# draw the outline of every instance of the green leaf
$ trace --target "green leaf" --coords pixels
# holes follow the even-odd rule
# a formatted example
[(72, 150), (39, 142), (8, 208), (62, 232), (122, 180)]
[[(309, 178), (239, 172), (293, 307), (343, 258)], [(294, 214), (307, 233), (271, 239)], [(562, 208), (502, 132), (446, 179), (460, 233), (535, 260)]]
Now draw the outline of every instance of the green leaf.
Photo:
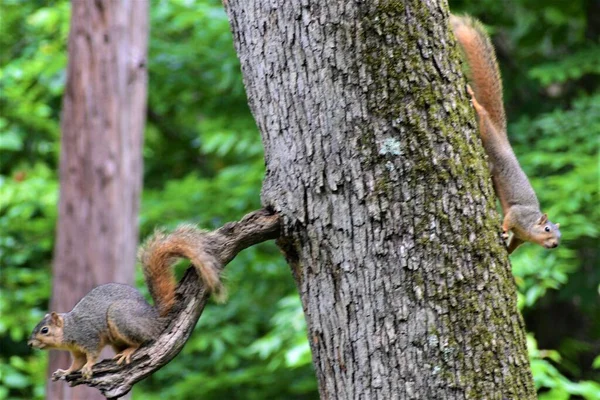
[(15, 151), (21, 150), (23, 147), (23, 142), (20, 136), (13, 131), (6, 132), (0, 133), (0, 150), (4, 150)]

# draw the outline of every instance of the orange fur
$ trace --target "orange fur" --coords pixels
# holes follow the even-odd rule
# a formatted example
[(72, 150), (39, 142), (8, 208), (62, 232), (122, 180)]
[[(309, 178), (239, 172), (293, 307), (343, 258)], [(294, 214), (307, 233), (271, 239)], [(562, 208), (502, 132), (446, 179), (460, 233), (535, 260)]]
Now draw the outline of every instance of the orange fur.
[(468, 90), (479, 120), (480, 136), (487, 155), (495, 192), (499, 199), (504, 213), (503, 230), (503, 237), (507, 238), (509, 230), (513, 233), (508, 245), (509, 254), (525, 241), (535, 242), (546, 248), (558, 247), (561, 236), (558, 225), (548, 221), (547, 216), (540, 211), (540, 205), (534, 190), (515, 156), (507, 136), (505, 114), (502, 98), (502, 86), (500, 74), (492, 44), (481, 23), (470, 17), (460, 17), (451, 15), (450, 20), (452, 28), (470, 67), (472, 90), (469, 85)]
[(497, 129), (505, 135), (506, 131), (506, 118), (503, 103), (502, 81), (493, 46), (482, 25), (479, 21), (467, 16), (459, 16), (451, 15), (450, 20), (456, 37), (467, 59), (474, 91), (478, 100), (489, 115), (492, 122)]
[(203, 232), (191, 225), (182, 225), (168, 235), (158, 230), (140, 249), (139, 256), (142, 263), (146, 282), (161, 316), (165, 316), (172, 308), (175, 302), (175, 292), (176, 284), (171, 267), (178, 257), (189, 259), (196, 269), (208, 292), (222, 293), (222, 287), (219, 277), (218, 261), (203, 251)]

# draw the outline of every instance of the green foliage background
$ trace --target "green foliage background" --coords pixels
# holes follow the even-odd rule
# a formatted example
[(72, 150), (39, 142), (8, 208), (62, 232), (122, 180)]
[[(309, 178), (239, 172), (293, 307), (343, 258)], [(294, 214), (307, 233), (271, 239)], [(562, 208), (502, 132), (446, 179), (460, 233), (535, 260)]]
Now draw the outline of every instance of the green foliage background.
[[(522, 309), (528, 325), (533, 372), (541, 399), (600, 398), (600, 306), (599, 196), (600, 70), (600, 6), (593, 0), (510, 0), (451, 1), (452, 10), (467, 12), (481, 18), (493, 35), (503, 73), (510, 135), (515, 151), (538, 193), (544, 209), (562, 226), (563, 244), (553, 252), (531, 245), (522, 247), (512, 259)], [(149, 103), (145, 149), (145, 186), (140, 220), (142, 238), (156, 226), (173, 226), (182, 221), (194, 221), (209, 229), (257, 208), (264, 167), (261, 140), (247, 105), (226, 15), (219, 1), (153, 0), (151, 16)], [(30, 330), (47, 309), (58, 189), (57, 172), (61, 97), (65, 81), (66, 51), (70, 6), (66, 0), (3, 0), (0, 11), (0, 279), (0, 399), (43, 399), (47, 353), (29, 351), (24, 341)], [(231, 295), (227, 305), (210, 305), (184, 350), (174, 361), (134, 388), (134, 398), (143, 399), (318, 399), (301, 306), (287, 266), (273, 243), (245, 250), (228, 268), (227, 283)]]

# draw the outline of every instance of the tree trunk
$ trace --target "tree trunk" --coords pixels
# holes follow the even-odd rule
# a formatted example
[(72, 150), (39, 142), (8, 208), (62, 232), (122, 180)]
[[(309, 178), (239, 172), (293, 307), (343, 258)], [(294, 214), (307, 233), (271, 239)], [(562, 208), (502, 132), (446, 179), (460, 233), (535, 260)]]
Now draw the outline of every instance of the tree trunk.
[[(69, 47), (69, 58), (66, 87), (63, 102), (60, 172), (61, 190), (53, 275), (52, 309), (61, 312), (69, 311), (89, 290), (100, 284), (111, 282), (133, 283), (138, 233), (137, 221), (143, 169), (142, 149), (146, 101), (147, 73), (148, 3), (144, 0), (73, 1)], [(48, 382), (47, 399), (104, 399), (96, 389), (82, 387), (70, 388), (63, 382)], [(69, 354), (65, 352), (51, 352), (49, 372), (61, 368), (65, 369), (70, 365)]]
[(524, 325), (516, 307), (516, 291), (506, 252), (500, 237), (500, 225), (488, 172), (471, 107), (467, 98), (456, 45), (447, 24), (448, 10), (445, 0), (367, 1), (229, 0), (228, 9), (250, 105), (263, 137), (267, 169), (262, 195), (264, 204), (282, 213), (284, 230), (279, 243), (292, 267), (305, 311), (321, 399), (534, 399), (535, 393), (527, 355)]

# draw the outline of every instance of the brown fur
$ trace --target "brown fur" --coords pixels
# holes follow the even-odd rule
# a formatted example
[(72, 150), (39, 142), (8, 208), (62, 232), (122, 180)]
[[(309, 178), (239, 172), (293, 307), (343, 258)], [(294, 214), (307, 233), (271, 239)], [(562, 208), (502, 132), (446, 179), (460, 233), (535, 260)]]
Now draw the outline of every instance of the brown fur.
[(161, 316), (165, 316), (172, 308), (175, 302), (175, 291), (176, 285), (171, 266), (178, 258), (187, 258), (195, 267), (207, 290), (217, 294), (222, 293), (222, 287), (219, 277), (219, 269), (218, 262), (203, 250), (203, 232), (191, 225), (182, 225), (170, 234), (158, 231), (142, 246), (138, 254), (142, 264), (147, 285)]
[[(52, 314), (47, 314), (37, 327), (33, 334), (30, 338), (28, 342), (29, 345), (36, 348), (45, 349), (71, 350), (70, 346), (64, 342), (63, 333), (64, 320), (62, 316), (55, 312), (50, 313)], [(42, 334), (41, 332), (43, 328), (48, 328), (48, 334)]]
[(493, 46), (482, 24), (477, 20), (467, 16), (450, 15), (450, 21), (455, 35), (467, 59), (472, 85), (479, 101), (489, 114), (492, 122), (501, 132), (506, 132), (506, 120), (503, 102), (503, 96), (502, 81)]
[(521, 168), (508, 139), (504, 109), (502, 99), (502, 87), (500, 74), (493, 47), (481, 24), (470, 17), (451, 16), (450, 21), (457, 39), (464, 52), (471, 71), (471, 76), (474, 89), (467, 88), (478, 116), (481, 139), (489, 159), (490, 170), (496, 194), (500, 200), (504, 215), (503, 228), (503, 236), (507, 236), (510, 230), (513, 234), (508, 245), (508, 252), (512, 253), (519, 245), (526, 241), (535, 242), (546, 248), (552, 248), (558, 246), (561, 236), (558, 224), (552, 224), (540, 210), (537, 197), (525, 173)]

